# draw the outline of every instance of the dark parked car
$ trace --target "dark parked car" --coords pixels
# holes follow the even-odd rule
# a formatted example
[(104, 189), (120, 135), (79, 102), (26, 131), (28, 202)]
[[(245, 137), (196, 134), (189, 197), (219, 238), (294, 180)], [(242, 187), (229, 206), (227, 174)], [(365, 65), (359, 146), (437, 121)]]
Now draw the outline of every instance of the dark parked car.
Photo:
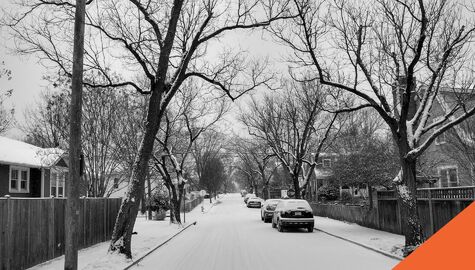
[(247, 207), (249, 208), (253, 207), (260, 208), (263, 202), (263, 200), (261, 198), (257, 197), (252, 197), (248, 199), (247, 203)]
[(291, 227), (306, 228), (309, 232), (313, 232), (314, 226), (314, 221), (313, 212), (309, 204), (306, 200), (290, 199), (292, 200), (284, 200), (278, 203), (274, 211), (272, 222), (272, 227), (275, 228), (276, 226), (279, 232), (283, 232), (287, 227)]
[(266, 223), (271, 221), (273, 216), (274, 211), (277, 205), (281, 200), (282, 199), (268, 199), (262, 204), (261, 211), (261, 220), (265, 222)]

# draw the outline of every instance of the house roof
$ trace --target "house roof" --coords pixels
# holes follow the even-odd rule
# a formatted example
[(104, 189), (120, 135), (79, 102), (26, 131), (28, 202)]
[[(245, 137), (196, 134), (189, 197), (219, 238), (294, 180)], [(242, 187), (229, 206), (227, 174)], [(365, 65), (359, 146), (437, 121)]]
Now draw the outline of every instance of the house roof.
[(50, 167), (56, 165), (61, 159), (65, 151), (58, 148), (43, 148), (39, 147), (20, 141), (0, 136), (0, 163), (23, 166), (40, 168), (41, 167)]

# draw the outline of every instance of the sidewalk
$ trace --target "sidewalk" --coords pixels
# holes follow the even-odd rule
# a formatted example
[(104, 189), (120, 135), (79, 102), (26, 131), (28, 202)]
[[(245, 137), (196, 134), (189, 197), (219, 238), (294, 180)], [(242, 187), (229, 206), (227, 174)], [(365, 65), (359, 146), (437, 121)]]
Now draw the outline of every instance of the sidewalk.
[(372, 229), (355, 224), (323, 217), (315, 216), (315, 228), (327, 233), (340, 237), (383, 252), (401, 258), (403, 254), (402, 250), (405, 240), (404, 236), (383, 231)]
[[(170, 224), (168, 217), (163, 221), (146, 220), (142, 217), (138, 217), (135, 224), (134, 231), (138, 233), (132, 236), (132, 255), (134, 259), (141, 257), (141, 255), (146, 253), (154, 247), (163, 242), (181, 230), (187, 225), (199, 220), (202, 215), (207, 213), (214, 205), (209, 203), (209, 199), (205, 199), (203, 204), (196, 206), (193, 210), (186, 214), (186, 221), (188, 222), (181, 225)], [(78, 269), (123, 269), (133, 261), (128, 260), (122, 255), (108, 253), (109, 240), (84, 249), (80, 250), (78, 256)], [(54, 259), (35, 266), (29, 269), (35, 270), (64, 269), (64, 255)], [(201, 212), (201, 205), (204, 205), (204, 213)], [(212, 203), (215, 203), (214, 198)]]

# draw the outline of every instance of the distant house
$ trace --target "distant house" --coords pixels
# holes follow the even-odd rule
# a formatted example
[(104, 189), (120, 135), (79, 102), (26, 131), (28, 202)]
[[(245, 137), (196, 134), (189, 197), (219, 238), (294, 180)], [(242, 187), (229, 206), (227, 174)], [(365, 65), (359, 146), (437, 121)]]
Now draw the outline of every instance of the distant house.
[(353, 185), (341, 185), (339, 181), (334, 176), (334, 164), (338, 161), (339, 155), (338, 153), (325, 153), (320, 153), (314, 172), (311, 176), (309, 183), (309, 192), (307, 195), (307, 199), (312, 199), (316, 196), (318, 188), (322, 186), (333, 185), (339, 186), (340, 190), (340, 195), (343, 191), (349, 193), (354, 197), (368, 197), (368, 187), (364, 184), (352, 186)]
[(318, 188), (323, 185), (329, 185), (333, 180), (333, 175), (334, 175), (332, 167), (333, 167), (338, 158), (338, 153), (327, 153), (323, 152), (325, 153), (320, 153), (314, 172), (311, 176), (309, 182), (309, 192), (308, 196), (315, 197), (317, 192)]
[(0, 196), (9, 195), (13, 197), (64, 197), (66, 193), (67, 184), (66, 182), (68, 170), (67, 162), (64, 158), (65, 151), (57, 148), (42, 148), (23, 142), (0, 136)]

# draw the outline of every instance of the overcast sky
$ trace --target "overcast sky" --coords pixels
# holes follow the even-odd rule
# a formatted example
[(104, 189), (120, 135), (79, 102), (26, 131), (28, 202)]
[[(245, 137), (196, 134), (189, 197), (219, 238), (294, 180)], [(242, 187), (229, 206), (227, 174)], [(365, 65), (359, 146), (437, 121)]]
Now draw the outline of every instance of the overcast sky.
[[(13, 95), (6, 103), (15, 108), (15, 117), (19, 125), (24, 122), (24, 112), (26, 108), (34, 105), (40, 94), (49, 83), (41, 78), (47, 73), (47, 69), (40, 64), (36, 55), (24, 56), (15, 55), (13, 51), (14, 43), (8, 34), (8, 29), (0, 29), (0, 61), (4, 61), (7, 68), (11, 70), (13, 76), (10, 81), (0, 80), (0, 83), (3, 89), (13, 89)], [(248, 31), (239, 31), (235, 32), (231, 32), (223, 37), (219, 42), (226, 47), (232, 46), (246, 50), (254, 57), (269, 57), (272, 68), (285, 72), (286, 68), (282, 61), (285, 51), (282, 46), (278, 45), (270, 38), (262, 37), (262, 33), (258, 31), (251, 33)], [(239, 101), (233, 106), (233, 110), (226, 118), (229, 123), (225, 125), (233, 129), (233, 131), (240, 133), (244, 132), (242, 127), (236, 124), (235, 118), (238, 106), (246, 100), (246, 98)], [(6, 133), (7, 136), (19, 139), (24, 135), (18, 129), (14, 129)], [(0, 0), (0, 9), (9, 7), (8, 0)]]

